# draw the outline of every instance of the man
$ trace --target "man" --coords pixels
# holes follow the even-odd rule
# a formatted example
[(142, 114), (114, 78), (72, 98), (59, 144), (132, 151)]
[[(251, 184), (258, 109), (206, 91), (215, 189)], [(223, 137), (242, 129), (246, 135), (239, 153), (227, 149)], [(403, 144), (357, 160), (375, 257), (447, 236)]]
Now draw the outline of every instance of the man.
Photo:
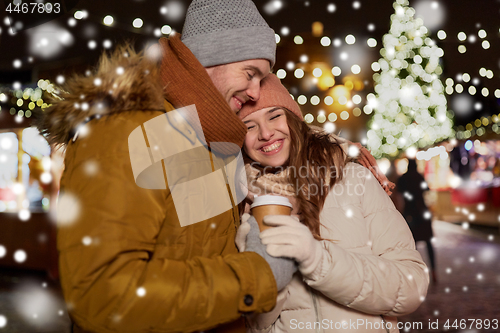
[[(154, 190), (138, 187), (129, 142), (131, 133), (136, 130), (144, 135), (144, 147), (152, 155), (155, 147), (145, 125), (152, 120), (189, 105), (195, 105), (204, 137), (208, 143), (224, 142), (241, 147), (247, 130), (235, 114), (245, 102), (259, 100), (259, 83), (269, 72), (275, 60), (275, 36), (250, 0), (195, 0), (189, 7), (181, 40), (178, 36), (160, 39), (157, 49), (161, 51), (161, 66), (157, 66), (128, 48), (119, 49), (110, 56), (103, 56), (95, 73), (68, 80), (63, 98), (46, 111), (39, 127), (51, 144), (64, 146), (66, 150), (65, 163), (57, 212), (61, 283), (75, 332), (189, 332), (214, 328), (226, 332), (243, 330), (241, 314), (268, 311), (274, 307), (278, 290), (291, 280), (295, 264), (287, 259), (275, 259), (252, 252), (237, 253), (234, 241), (239, 218), (236, 202), (226, 212), (197, 223), (181, 226), (170, 187)], [(191, 211), (200, 210), (194, 197), (186, 204)], [(194, 157), (186, 167), (205, 162)], [(167, 172), (162, 160), (157, 170)], [(168, 135), (159, 140), (169, 143)], [(206, 154), (213, 153), (203, 148)]]

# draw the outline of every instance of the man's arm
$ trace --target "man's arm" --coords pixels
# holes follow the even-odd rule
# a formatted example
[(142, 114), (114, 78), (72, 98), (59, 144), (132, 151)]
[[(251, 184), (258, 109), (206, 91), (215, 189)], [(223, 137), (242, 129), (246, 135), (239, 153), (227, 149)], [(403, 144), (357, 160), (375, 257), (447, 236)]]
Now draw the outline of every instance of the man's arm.
[[(176, 215), (173, 206), (167, 206), (169, 190), (149, 190), (139, 188), (134, 181), (127, 149), (122, 149), (122, 142), (114, 143), (118, 139), (110, 121), (99, 120), (91, 129), (89, 139), (80, 139), (68, 148), (66, 156), (66, 170), (62, 180), (59, 214), (59, 222), (66, 221), (66, 226), (60, 226), (58, 240), (62, 286), (71, 317), (83, 329), (100, 332), (129, 332), (154, 330), (168, 332), (185, 332), (207, 329), (239, 318), (243, 312), (268, 311), (273, 308), (277, 293), (273, 274), (265, 260), (254, 253), (207, 256), (192, 256), (184, 250), (190, 251), (189, 244), (168, 244), (168, 240), (159, 236), (166, 214)], [(175, 258), (164, 255), (168, 246), (180, 246)], [(98, 172), (89, 172), (88, 161), (94, 164)], [(194, 231), (187, 226), (186, 239)], [(124, 126), (120, 118), (112, 122)]]
[[(384, 173), (382, 173), (378, 166), (376, 161), (372, 154), (363, 146), (359, 143), (354, 143), (331, 132), (330, 137), (332, 141), (336, 141), (340, 143), (342, 148), (347, 155), (356, 159), (356, 162), (360, 164), (371, 171), (371, 172), (375, 177), (386, 193), (390, 196), (392, 195), (392, 192), (396, 186), (394, 183), (388, 180)], [(352, 146), (356, 146), (357, 150), (356, 154), (354, 156), (350, 156), (348, 149)], [(324, 131), (321, 127), (315, 126), (309, 126), (313, 131), (320, 132)]]

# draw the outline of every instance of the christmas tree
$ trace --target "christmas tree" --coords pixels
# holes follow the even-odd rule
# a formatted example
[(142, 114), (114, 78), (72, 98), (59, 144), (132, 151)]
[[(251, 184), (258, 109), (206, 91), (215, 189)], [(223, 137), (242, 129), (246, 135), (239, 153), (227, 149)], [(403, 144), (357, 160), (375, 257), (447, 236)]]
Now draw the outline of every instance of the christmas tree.
[(451, 112), (447, 111), (447, 103), (440, 77), (442, 70), (439, 62), (444, 53), (428, 35), (428, 31), (421, 18), (415, 18), (415, 10), (409, 6), (408, 0), (398, 0), (394, 2), (395, 14), (391, 15), (391, 27), (389, 33), (383, 36), (383, 48), (380, 52), (383, 57), (371, 67), (380, 67), (381, 72), (374, 74), (376, 98), (369, 101), (374, 110), (374, 114), (369, 124), (370, 129), (367, 134), (368, 147), (376, 158), (384, 157), (393, 158), (410, 147), (422, 148), (453, 136)]

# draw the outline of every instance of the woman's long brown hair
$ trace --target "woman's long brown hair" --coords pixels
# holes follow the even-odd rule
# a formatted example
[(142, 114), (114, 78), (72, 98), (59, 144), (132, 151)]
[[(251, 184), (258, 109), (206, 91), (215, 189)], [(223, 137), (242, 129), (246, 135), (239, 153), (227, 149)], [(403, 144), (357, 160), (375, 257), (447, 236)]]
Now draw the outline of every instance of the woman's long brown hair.
[(290, 155), (288, 163), (289, 177), (288, 182), (294, 186), (299, 207), (300, 218), (303, 223), (308, 226), (311, 232), (316, 239), (321, 240), (320, 231), (321, 222), (319, 217), (327, 196), (331, 188), (335, 185), (336, 181), (342, 178), (344, 166), (347, 162), (344, 152), (338, 141), (326, 133), (312, 129), (304, 122), (287, 109), (285, 113), (290, 131), (290, 138), (291, 142)]

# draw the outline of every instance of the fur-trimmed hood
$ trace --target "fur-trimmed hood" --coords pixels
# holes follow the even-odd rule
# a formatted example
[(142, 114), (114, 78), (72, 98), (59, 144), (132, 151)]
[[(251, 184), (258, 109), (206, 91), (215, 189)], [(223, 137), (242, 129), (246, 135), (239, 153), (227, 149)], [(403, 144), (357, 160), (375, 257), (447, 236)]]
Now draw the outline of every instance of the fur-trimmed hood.
[(51, 145), (60, 146), (67, 144), (71, 136), (78, 128), (90, 119), (99, 117), (122, 111), (159, 110), (163, 109), (163, 89), (158, 73), (158, 63), (150, 59), (142, 53), (136, 53), (131, 46), (125, 45), (117, 48), (111, 55), (103, 54), (96, 69), (89, 75), (76, 75), (69, 79), (65, 85), (56, 89), (57, 96), (51, 99), (51, 106), (38, 117), (37, 125), (41, 133), (45, 135)]

